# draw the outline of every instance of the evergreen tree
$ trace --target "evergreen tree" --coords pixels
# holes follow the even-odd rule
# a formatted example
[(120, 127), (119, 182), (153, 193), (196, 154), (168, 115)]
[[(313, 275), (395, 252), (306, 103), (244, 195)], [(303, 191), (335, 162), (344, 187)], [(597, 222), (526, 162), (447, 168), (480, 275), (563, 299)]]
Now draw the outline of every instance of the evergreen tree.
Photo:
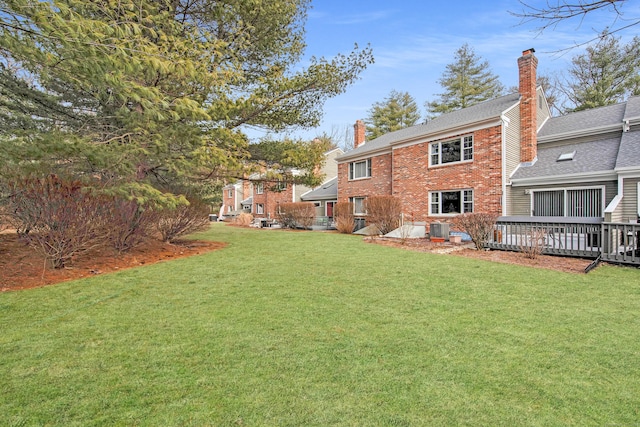
[(480, 59), (468, 44), (464, 44), (461, 48), (456, 51), (454, 62), (447, 65), (444, 74), (437, 82), (446, 90), (439, 95), (439, 100), (428, 102), (424, 105), (431, 114), (436, 115), (468, 107), (478, 103), (501, 95), (505, 89), (498, 79), (490, 70), (488, 62)]
[(420, 120), (420, 115), (416, 101), (408, 92), (400, 92), (392, 90), (388, 96), (381, 102), (374, 103), (365, 119), (367, 139), (371, 140), (390, 132), (415, 125)]
[[(369, 48), (330, 59), (313, 58), (305, 69), (298, 66), (304, 50), (304, 25), (310, 0), (243, 1), (210, 2), (205, 0), (130, 0), (34, 2), (30, 0), (0, 0), (0, 152), (5, 162), (0, 168), (0, 175), (32, 166), (102, 177), (103, 182), (115, 183), (141, 197), (158, 195), (155, 188), (178, 181), (196, 181), (237, 177), (259, 166), (251, 158), (243, 128), (251, 126), (279, 131), (291, 127), (313, 127), (321, 120), (323, 101), (343, 92), (373, 60)], [(296, 156), (303, 165), (317, 155), (313, 152)]]
[(565, 92), (569, 101), (574, 107), (569, 109), (575, 111), (610, 105), (623, 101), (630, 95), (635, 95), (639, 93), (640, 85), (640, 57), (638, 53), (640, 48), (640, 38), (636, 36), (627, 45), (620, 45), (620, 39), (604, 31), (596, 44), (587, 47), (585, 53), (577, 55), (572, 58), (572, 66), (568, 71), (568, 76)]

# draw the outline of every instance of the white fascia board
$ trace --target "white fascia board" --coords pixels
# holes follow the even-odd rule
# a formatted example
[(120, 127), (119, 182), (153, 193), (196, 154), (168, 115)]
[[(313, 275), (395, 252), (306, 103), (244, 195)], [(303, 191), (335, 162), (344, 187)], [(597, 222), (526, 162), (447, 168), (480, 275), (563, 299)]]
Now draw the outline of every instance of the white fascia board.
[(553, 185), (558, 184), (581, 183), (608, 180), (617, 180), (617, 173), (610, 171), (602, 171), (600, 172), (591, 172), (569, 175), (562, 175), (542, 177), (511, 179), (511, 183), (513, 187), (517, 187), (537, 185)]
[(625, 178), (629, 178), (640, 177), (640, 167), (627, 167), (623, 168), (618, 168), (614, 169), (621, 177)]
[(390, 154), (392, 149), (388, 146), (377, 149), (362, 153), (358, 153), (354, 155), (349, 156), (348, 154), (340, 157), (339, 159), (336, 159), (336, 163), (340, 164), (343, 163), (349, 163), (355, 161), (363, 160), (380, 155), (385, 154)]

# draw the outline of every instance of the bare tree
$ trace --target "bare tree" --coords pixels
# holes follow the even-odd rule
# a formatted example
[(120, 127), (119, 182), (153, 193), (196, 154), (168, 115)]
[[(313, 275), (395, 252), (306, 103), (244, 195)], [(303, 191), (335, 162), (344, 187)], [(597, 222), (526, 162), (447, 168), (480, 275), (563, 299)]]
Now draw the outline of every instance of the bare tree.
[[(553, 1), (547, 0), (544, 6), (533, 5), (531, 0), (518, 0), (523, 8), (520, 12), (509, 11), (512, 15), (521, 18), (521, 23), (536, 22), (540, 22), (538, 29), (541, 32), (548, 29), (554, 29), (563, 22), (575, 19), (579, 20), (581, 24), (585, 20), (587, 15), (603, 10), (612, 14), (612, 19), (602, 28), (596, 28), (595, 31), (599, 34), (606, 30), (610, 34), (615, 33), (636, 25), (640, 24), (640, 16), (631, 16), (625, 15), (622, 9), (625, 4), (631, 3), (630, 0), (563, 0)], [(578, 45), (581, 45), (589, 43), (601, 37), (597, 36)]]

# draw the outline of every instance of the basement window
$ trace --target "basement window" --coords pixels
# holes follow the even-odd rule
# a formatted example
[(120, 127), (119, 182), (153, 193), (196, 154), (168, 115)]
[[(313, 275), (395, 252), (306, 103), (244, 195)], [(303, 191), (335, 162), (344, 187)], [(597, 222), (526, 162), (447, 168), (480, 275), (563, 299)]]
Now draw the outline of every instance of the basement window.
[(557, 162), (565, 161), (569, 161), (573, 160), (576, 153), (575, 149), (574, 151), (561, 154), (557, 159)]

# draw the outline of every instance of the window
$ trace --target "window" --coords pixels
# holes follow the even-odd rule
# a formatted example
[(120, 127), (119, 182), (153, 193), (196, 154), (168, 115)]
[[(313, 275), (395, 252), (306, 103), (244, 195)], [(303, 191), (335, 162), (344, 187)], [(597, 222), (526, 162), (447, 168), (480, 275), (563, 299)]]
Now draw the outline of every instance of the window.
[(233, 196), (233, 191), (232, 189), (228, 189), (228, 198), (232, 198)]
[(263, 182), (260, 182), (256, 183), (256, 193), (259, 194), (263, 194), (264, 190), (264, 184)]
[(473, 160), (473, 135), (469, 135), (452, 140), (441, 142), (435, 142), (430, 144), (430, 159), (431, 165), (438, 165), (448, 163), (452, 163), (464, 161), (469, 161)]
[(473, 190), (456, 190), (454, 191), (446, 191), (430, 192), (430, 214), (435, 215), (439, 215), (443, 214), (452, 215), (462, 213), (473, 212)]
[(364, 202), (365, 198), (363, 197), (351, 197), (349, 202), (353, 203), (353, 213), (357, 215), (362, 215), (366, 214), (364, 207)]
[(568, 189), (548, 190), (532, 191), (532, 216), (556, 216), (579, 217), (602, 217), (603, 205), (603, 188), (587, 188), (583, 189)]
[(256, 214), (264, 214), (264, 205), (262, 204), (256, 204)]
[(366, 178), (371, 177), (371, 159), (361, 161), (349, 163), (349, 178), (350, 180)]
[(278, 181), (276, 185), (275, 186), (275, 191), (282, 191), (286, 190), (287, 186), (287, 183), (283, 181)]

